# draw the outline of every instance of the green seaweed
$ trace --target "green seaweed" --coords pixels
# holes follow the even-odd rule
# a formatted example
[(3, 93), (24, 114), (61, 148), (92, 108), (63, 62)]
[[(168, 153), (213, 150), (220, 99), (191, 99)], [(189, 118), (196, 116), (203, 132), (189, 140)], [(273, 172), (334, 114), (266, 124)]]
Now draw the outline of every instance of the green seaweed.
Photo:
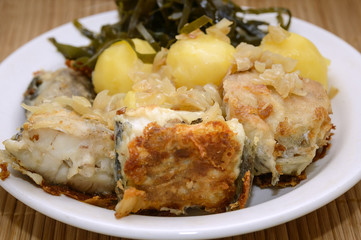
[[(286, 30), (289, 28), (291, 21), (291, 13), (288, 9), (277, 7), (254, 9), (241, 7), (228, 0), (115, 0), (120, 20), (116, 23), (103, 25), (99, 33), (95, 33), (86, 28), (77, 20), (73, 21), (74, 26), (78, 29), (81, 34), (90, 40), (90, 45), (77, 47), (57, 42), (53, 37), (49, 39), (63, 55), (66, 59), (71, 60), (72, 67), (80, 71), (85, 67), (94, 69), (98, 56), (108, 47), (113, 43), (122, 40), (127, 40), (134, 49), (131, 38), (139, 38), (148, 41), (157, 52), (163, 47), (168, 48), (176, 41), (175, 36), (181, 33), (188, 33), (196, 29), (201, 28), (201, 29), (216, 23), (225, 18), (233, 22), (229, 36), (232, 45), (237, 46), (240, 42), (244, 42), (258, 46), (267, 32), (263, 27), (270, 24), (264, 21), (246, 20), (244, 16), (248, 14), (254, 14), (275, 13), (278, 24)], [(152, 63), (155, 54), (141, 54), (137, 52), (138, 57), (146, 63)]]

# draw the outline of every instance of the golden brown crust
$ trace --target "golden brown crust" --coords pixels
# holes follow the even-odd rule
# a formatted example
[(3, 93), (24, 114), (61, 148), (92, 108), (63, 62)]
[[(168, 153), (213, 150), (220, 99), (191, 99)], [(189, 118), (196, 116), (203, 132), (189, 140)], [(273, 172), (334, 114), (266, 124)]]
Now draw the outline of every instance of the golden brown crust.
[(271, 114), (273, 110), (273, 105), (271, 104), (266, 104), (262, 103), (264, 104), (259, 104), (257, 108), (258, 112), (258, 114), (260, 117), (260, 118), (264, 120), (264, 119), (268, 118)]
[[(316, 152), (316, 154), (314, 158), (313, 157), (313, 162), (315, 162), (320, 159), (324, 157), (331, 146), (331, 144), (332, 143), (328, 142), (326, 145), (321, 148), (319, 148)], [(327, 141), (330, 141), (331, 138), (333, 134), (330, 134), (327, 139)]]
[(120, 218), (128, 215), (133, 212), (135, 213), (147, 207), (146, 198), (146, 192), (137, 189), (133, 187), (129, 187), (124, 193), (123, 200), (122, 198), (121, 204), (117, 205), (116, 208), (115, 218)]
[[(235, 133), (231, 131), (225, 122), (217, 121), (213, 121), (194, 125), (178, 124), (171, 126), (160, 126), (156, 123), (148, 124), (142, 135), (132, 140), (128, 145), (129, 157), (124, 166), (124, 172), (127, 177), (127, 184), (129, 188), (125, 190), (125, 195), (134, 197), (134, 202), (129, 199), (120, 202), (119, 209), (124, 209), (123, 205), (138, 206), (131, 210), (123, 210), (122, 214), (119, 210), (117, 216), (123, 216), (129, 212), (136, 212), (142, 209), (174, 209), (181, 212), (189, 206), (201, 206), (210, 212), (224, 211), (233, 199), (235, 195), (237, 174), (235, 170), (239, 165), (241, 145), (235, 137)], [(143, 194), (129, 194), (134, 192), (134, 188)], [(142, 204), (138, 204), (138, 200), (142, 200)]]
[(288, 119), (289, 118), (285, 117), (284, 121), (280, 122), (277, 128), (277, 133), (279, 133), (279, 135), (283, 136), (287, 136), (291, 135), (294, 130), (293, 129), (290, 125), (288, 121)]
[(281, 175), (277, 184), (273, 186), (271, 182), (272, 178), (272, 177), (271, 173), (269, 173), (254, 177), (254, 184), (262, 188), (270, 188), (275, 187), (280, 188), (289, 187), (293, 187), (299, 184), (301, 181), (306, 179), (307, 177), (304, 171), (301, 174), (296, 176), (288, 175)]
[(7, 169), (7, 165), (8, 165), (5, 161), (4, 163), (0, 163), (0, 179), (4, 181), (5, 179), (9, 177), (10, 173)]
[(239, 199), (238, 198), (239, 208), (241, 209), (245, 207), (250, 194), (252, 182), (252, 178), (251, 173), (250, 171), (247, 171), (244, 176), (242, 180), (243, 183), (242, 192)]
[(117, 198), (115, 194), (116, 193), (106, 194), (108, 195), (98, 194), (90, 194), (82, 193), (78, 191), (74, 190), (67, 186), (61, 185), (54, 185), (43, 182), (41, 185), (42, 189), (46, 192), (52, 195), (57, 196), (64, 195), (79, 201), (93, 205), (112, 210), (114, 210), (117, 202)]

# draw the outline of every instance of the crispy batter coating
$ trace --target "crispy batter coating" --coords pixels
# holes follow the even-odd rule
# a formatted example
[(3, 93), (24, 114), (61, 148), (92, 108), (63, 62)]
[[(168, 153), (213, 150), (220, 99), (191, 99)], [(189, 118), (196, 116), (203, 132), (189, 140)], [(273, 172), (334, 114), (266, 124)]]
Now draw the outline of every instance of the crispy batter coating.
[[(312, 161), (315, 156), (317, 149), (321, 148), (329, 143), (330, 135), (330, 131), (333, 127), (329, 116), (332, 112), (330, 102), (325, 90), (322, 85), (314, 81), (307, 79), (300, 79), (302, 85), (301, 94), (295, 94), (291, 93), (286, 96), (281, 96), (273, 86), (268, 84), (263, 75), (255, 71), (249, 71), (229, 75), (225, 79), (223, 84), (224, 90), (224, 100), (228, 119), (236, 118), (243, 124), (246, 135), (252, 140), (257, 147), (257, 155), (255, 163), (255, 176), (272, 173), (272, 185), (275, 185), (279, 179), (279, 175), (300, 175), (304, 170)], [(277, 79), (277, 81), (283, 81), (287, 80)]]
[(8, 165), (5, 161), (4, 163), (0, 163), (0, 179), (4, 181), (5, 179), (9, 177), (10, 173), (7, 168), (7, 164)]
[(77, 190), (75, 190), (68, 186), (64, 185), (56, 185), (43, 181), (40, 185), (44, 191), (52, 195), (59, 196), (63, 194), (64, 195), (72, 198), (82, 202), (108, 209), (114, 210), (115, 206), (117, 202), (117, 198), (115, 194), (114, 193), (106, 194), (89, 194), (81, 192)]
[(124, 166), (124, 173), (127, 179), (127, 188), (121, 201), (116, 208), (118, 218), (143, 209), (170, 210), (175, 213), (180, 213), (189, 206), (199, 206), (204, 207), (206, 211), (213, 212), (225, 211), (235, 198), (236, 192), (236, 182), (239, 172), (240, 159), (242, 151), (242, 144), (224, 121), (211, 121), (204, 123), (191, 125), (183, 124), (176, 124), (172, 126), (161, 126), (154, 122), (147, 125), (142, 135), (135, 138), (128, 144), (129, 157)]
[(293, 187), (297, 185), (303, 180), (307, 179), (306, 173), (302, 171), (302, 173), (296, 176), (290, 175), (281, 175), (279, 180), (276, 185), (273, 185), (271, 181), (272, 180), (272, 176), (270, 173), (257, 176), (255, 176), (254, 180), (254, 184), (262, 188), (266, 188), (275, 187), (280, 188), (289, 187)]

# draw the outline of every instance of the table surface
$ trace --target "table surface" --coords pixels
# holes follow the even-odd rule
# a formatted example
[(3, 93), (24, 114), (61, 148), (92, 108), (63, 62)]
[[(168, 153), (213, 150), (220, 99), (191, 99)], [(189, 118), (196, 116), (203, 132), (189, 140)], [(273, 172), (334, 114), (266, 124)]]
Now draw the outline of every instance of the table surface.
[[(62, 0), (0, 0), (0, 62), (19, 47), (40, 34), (74, 19), (98, 13), (115, 9), (114, 0), (74, 0), (70, 1)], [(337, 199), (317, 210), (299, 218), (281, 225), (260, 231), (243, 235), (230, 237), (223, 239), (311, 239), (360, 239), (361, 233), (361, 181), (358, 184)], [(301, 1), (277, 0), (238, 0), (238, 4), (256, 7), (279, 6), (289, 8), (294, 16), (300, 18), (319, 26), (339, 36), (361, 52), (361, 33), (359, 25), (361, 21), (361, 0), (305, 0)], [(7, 239), (121, 239), (118, 238), (95, 233), (73, 227), (49, 218), (18, 201), (0, 187), (0, 240)]]

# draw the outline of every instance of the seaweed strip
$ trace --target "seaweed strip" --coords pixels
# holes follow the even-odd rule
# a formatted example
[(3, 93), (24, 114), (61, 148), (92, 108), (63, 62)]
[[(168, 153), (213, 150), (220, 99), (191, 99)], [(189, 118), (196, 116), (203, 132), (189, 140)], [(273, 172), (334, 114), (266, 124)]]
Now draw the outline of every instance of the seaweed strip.
[[(264, 36), (267, 34), (267, 30), (262, 30), (262, 26), (266, 26), (270, 24), (264, 21), (248, 20), (239, 15), (272, 13), (276, 13), (276, 19), (279, 25), (287, 30), (291, 22), (291, 11), (285, 8), (277, 7), (255, 9), (249, 8), (245, 8), (235, 5), (231, 0), (119, 0), (115, 0), (117, 7), (119, 17), (119, 21), (114, 24), (103, 25), (99, 33), (95, 33), (86, 28), (77, 20), (73, 21), (74, 26), (78, 29), (81, 34), (90, 40), (90, 44), (86, 46), (82, 46), (78, 47), (59, 43), (53, 38), (49, 39), (57, 49), (66, 59), (71, 61), (73, 68), (80, 71), (85, 67), (94, 69), (98, 56), (108, 47), (113, 43), (117, 41), (139, 38), (148, 41), (157, 52), (163, 47), (168, 48), (176, 41), (175, 36), (181, 33), (187, 33), (210, 24), (215, 24), (224, 18), (234, 22), (228, 35), (231, 40), (231, 44), (235, 46), (242, 42), (246, 42), (255, 45), (259, 45)], [(151, 63), (155, 55), (143, 54), (137, 53), (138, 57), (147, 63)]]

